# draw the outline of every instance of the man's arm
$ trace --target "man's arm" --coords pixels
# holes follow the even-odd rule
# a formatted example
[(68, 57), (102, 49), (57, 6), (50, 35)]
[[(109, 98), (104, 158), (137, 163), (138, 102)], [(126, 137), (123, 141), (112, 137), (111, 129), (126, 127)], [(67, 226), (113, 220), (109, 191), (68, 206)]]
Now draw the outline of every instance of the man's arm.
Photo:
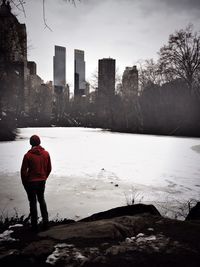
[(48, 158), (47, 168), (47, 172), (46, 177), (48, 178), (49, 175), (52, 169), (51, 161), (50, 156), (50, 154)]
[(21, 171), (21, 175), (22, 183), (23, 183), (27, 181), (28, 173), (28, 167), (29, 169), (28, 164), (28, 160), (26, 156), (27, 155), (25, 155), (22, 162)]

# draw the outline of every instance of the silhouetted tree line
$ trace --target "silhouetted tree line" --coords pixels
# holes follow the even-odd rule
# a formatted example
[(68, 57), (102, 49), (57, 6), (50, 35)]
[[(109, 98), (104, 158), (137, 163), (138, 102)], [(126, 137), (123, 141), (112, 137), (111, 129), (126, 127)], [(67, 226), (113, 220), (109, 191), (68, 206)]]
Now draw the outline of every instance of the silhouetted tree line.
[(166, 83), (162, 85), (149, 84), (142, 92), (140, 96), (136, 99), (125, 99), (118, 95), (115, 95), (109, 102), (108, 98), (101, 98), (92, 103), (90, 103), (88, 99), (81, 103), (77, 103), (71, 102), (71, 108), (69, 111), (68, 118), (72, 119), (66, 122), (65, 126), (71, 126), (94, 127), (108, 129), (115, 131), (132, 133), (153, 134), (187, 136), (200, 136), (200, 97), (189, 89), (187, 85), (184, 81), (178, 79), (171, 82)]
[(153, 60), (146, 62), (146, 67), (141, 70), (141, 76), (142, 92), (139, 99), (143, 123), (142, 128), (143, 133), (163, 134), (174, 135), (200, 136), (200, 37), (197, 33), (193, 31), (193, 26), (189, 25), (186, 29), (177, 31), (169, 36), (168, 44), (164, 45), (160, 50), (159, 55), (159, 59), (157, 63), (153, 62)]
[(191, 92), (186, 83), (180, 80), (177, 80), (164, 84), (162, 86), (156, 85), (151, 85), (144, 90), (140, 98), (141, 111), (143, 118), (143, 124), (142, 133), (159, 134), (171, 135), (200, 136), (200, 98), (196, 94)]
[(84, 110), (78, 107), (69, 115), (75, 118), (79, 125), (84, 126), (106, 128), (115, 131), (126, 132), (171, 135), (200, 136), (200, 36), (195, 32), (193, 32), (193, 28), (190, 24), (186, 29), (177, 31), (173, 34), (169, 36), (168, 44), (163, 46), (160, 50), (158, 63), (147, 59), (140, 69), (140, 92), (137, 96), (129, 97), (118, 94), (114, 96), (97, 96), (95, 102), (91, 104), (87, 99), (84, 104)]

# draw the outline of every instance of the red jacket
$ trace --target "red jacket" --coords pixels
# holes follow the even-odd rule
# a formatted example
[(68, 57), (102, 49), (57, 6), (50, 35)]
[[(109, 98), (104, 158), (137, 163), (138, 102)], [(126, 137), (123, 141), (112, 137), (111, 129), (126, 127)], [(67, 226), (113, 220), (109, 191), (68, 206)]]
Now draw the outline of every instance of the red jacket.
[(45, 149), (40, 146), (35, 146), (27, 152), (24, 156), (21, 168), (21, 178), (23, 183), (25, 182), (29, 182), (46, 180), (48, 177), (51, 171), (51, 162), (49, 154)]

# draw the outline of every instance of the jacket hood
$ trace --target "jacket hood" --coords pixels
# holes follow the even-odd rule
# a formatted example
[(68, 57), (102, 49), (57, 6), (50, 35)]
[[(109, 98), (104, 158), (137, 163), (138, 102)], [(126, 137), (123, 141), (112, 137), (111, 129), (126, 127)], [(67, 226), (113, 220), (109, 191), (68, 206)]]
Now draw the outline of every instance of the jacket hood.
[(40, 155), (43, 153), (44, 149), (44, 148), (39, 145), (40, 146), (35, 146), (31, 148), (28, 152), (33, 154)]

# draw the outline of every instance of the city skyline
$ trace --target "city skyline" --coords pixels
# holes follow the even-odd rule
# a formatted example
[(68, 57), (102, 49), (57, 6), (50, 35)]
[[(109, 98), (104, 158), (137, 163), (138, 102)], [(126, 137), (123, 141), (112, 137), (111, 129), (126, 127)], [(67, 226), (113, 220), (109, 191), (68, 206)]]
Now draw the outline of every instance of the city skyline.
[[(73, 53), (74, 49), (84, 50), (86, 54), (85, 62), (87, 62), (86, 75), (86, 81), (90, 81), (92, 74), (98, 69), (98, 58), (116, 58), (116, 65), (121, 76), (127, 66), (137, 65), (138, 61), (152, 58), (157, 59), (157, 53), (162, 45), (167, 43), (169, 35), (176, 30), (186, 27), (189, 23), (193, 24), (196, 31), (200, 31), (200, 20), (199, 15), (200, 5), (200, 1), (174, 0), (176, 1), (156, 0), (149, 1), (145, 0), (139, 1), (135, 0), (131, 1), (127, 0), (121, 1), (106, 0), (98, 1), (85, 0), (77, 1), (76, 6), (64, 1), (55, 1), (49, 0), (46, 4), (46, 20), (48, 25), (53, 30), (44, 29), (44, 25), (42, 13), (42, 1), (38, 0), (34, 1), (27, 1), (25, 6), (26, 16), (18, 10), (14, 10), (14, 14), (18, 14), (19, 21), (26, 24), (28, 35), (28, 60), (37, 62), (38, 73), (44, 81), (53, 80), (53, 68), (52, 58), (54, 50), (54, 45), (64, 46), (68, 52), (67, 69), (67, 81), (73, 93), (74, 79), (74, 65)], [(38, 19), (35, 20), (36, 13)]]

